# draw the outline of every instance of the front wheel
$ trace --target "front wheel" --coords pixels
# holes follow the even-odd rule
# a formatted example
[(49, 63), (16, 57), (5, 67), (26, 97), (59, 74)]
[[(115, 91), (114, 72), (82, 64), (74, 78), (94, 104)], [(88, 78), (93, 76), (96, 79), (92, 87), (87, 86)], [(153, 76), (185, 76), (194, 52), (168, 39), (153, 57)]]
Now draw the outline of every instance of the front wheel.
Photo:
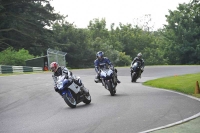
[(116, 92), (112, 85), (113, 84), (109, 81), (106, 81), (106, 85), (108, 89), (110, 92), (111, 96), (114, 96)]
[(91, 101), (91, 96), (89, 92), (87, 93), (89, 94), (85, 95), (85, 100), (82, 101), (86, 104), (89, 104)]
[(136, 82), (137, 78), (137, 76), (135, 72), (134, 72), (132, 73), (131, 74), (131, 82)]
[(71, 93), (69, 89), (68, 92), (69, 93), (64, 94), (63, 97), (64, 100), (68, 106), (72, 108), (76, 108), (76, 101), (72, 94)]

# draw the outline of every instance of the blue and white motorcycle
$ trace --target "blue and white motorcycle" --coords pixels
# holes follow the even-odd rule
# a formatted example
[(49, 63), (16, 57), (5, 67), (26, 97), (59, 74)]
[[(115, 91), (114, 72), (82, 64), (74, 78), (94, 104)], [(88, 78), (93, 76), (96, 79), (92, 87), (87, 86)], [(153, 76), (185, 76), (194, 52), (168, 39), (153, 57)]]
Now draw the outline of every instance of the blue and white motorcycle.
[(106, 89), (110, 92), (111, 96), (114, 96), (116, 92), (117, 82), (116, 76), (113, 74), (115, 74), (113, 70), (114, 69), (108, 68), (102, 68), (104, 69), (100, 69), (100, 79), (102, 83), (102, 84), (105, 88)]
[[(72, 108), (76, 108), (76, 105), (81, 102), (86, 103), (84, 104), (89, 104), (91, 101), (91, 97), (89, 91), (87, 95), (86, 95), (79, 85), (75, 84), (74, 81), (65, 78), (65, 76), (60, 76), (56, 77), (57, 79), (57, 80), (56, 84), (58, 89), (59, 89), (60, 93), (62, 96), (67, 105)], [(78, 76), (77, 78), (79, 78)]]

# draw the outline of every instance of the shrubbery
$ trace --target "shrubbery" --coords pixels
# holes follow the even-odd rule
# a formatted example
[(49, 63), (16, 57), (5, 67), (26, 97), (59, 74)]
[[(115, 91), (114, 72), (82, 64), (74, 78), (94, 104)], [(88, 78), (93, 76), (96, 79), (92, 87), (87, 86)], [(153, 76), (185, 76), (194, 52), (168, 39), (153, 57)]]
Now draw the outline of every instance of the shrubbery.
[(25, 64), (25, 60), (29, 59), (34, 58), (34, 56), (30, 54), (29, 55), (29, 51), (24, 49), (23, 48), (18, 51), (16, 51), (11, 47), (9, 48), (8, 48), (5, 50), (1, 52), (0, 53), (0, 65), (11, 65), (20, 66), (24, 66)]

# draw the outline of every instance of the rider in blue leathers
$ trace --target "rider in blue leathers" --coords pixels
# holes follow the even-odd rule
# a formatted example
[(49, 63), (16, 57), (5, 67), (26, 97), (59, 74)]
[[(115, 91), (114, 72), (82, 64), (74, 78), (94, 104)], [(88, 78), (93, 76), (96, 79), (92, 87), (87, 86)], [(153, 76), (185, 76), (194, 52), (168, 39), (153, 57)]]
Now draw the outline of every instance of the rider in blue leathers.
[(114, 67), (111, 62), (107, 57), (104, 57), (104, 53), (102, 51), (98, 51), (100, 52), (97, 52), (96, 56), (97, 58), (94, 62), (95, 72), (96, 70), (97, 75), (95, 76), (95, 80), (94, 80), (97, 84), (100, 80), (100, 70), (99, 72), (100, 68), (104, 68), (105, 67), (110, 66), (110, 67), (114, 72), (116, 76), (117, 82), (117, 83), (121, 83), (120, 82), (117, 77), (117, 69), (114, 69)]

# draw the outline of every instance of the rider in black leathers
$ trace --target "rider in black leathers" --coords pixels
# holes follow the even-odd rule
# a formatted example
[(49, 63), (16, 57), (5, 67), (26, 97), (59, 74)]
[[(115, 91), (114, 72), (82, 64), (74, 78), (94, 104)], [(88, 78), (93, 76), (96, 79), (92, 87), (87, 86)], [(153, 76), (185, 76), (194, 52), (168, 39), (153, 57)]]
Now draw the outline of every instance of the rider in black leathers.
[(65, 67), (63, 67), (59, 66), (57, 62), (53, 62), (50, 64), (50, 68), (53, 73), (53, 78), (55, 85), (54, 83), (54, 88), (56, 92), (57, 92), (61, 95), (62, 95), (60, 90), (57, 88), (56, 83), (57, 80), (56, 77), (61, 75), (65, 75), (65, 79), (66, 78), (72, 81), (81, 87), (82, 91), (83, 90), (87, 95), (88, 93), (89, 92), (87, 88), (85, 88), (83, 83), (82, 83), (81, 79), (76, 77), (76, 75), (75, 77), (71, 71), (70, 71)]
[(132, 65), (137, 61), (141, 62), (141, 72), (140, 77), (141, 79), (141, 75), (144, 70), (144, 59), (142, 57), (142, 53), (138, 53), (137, 55), (138, 56), (134, 58), (131, 64), (130, 68), (132, 68)]

